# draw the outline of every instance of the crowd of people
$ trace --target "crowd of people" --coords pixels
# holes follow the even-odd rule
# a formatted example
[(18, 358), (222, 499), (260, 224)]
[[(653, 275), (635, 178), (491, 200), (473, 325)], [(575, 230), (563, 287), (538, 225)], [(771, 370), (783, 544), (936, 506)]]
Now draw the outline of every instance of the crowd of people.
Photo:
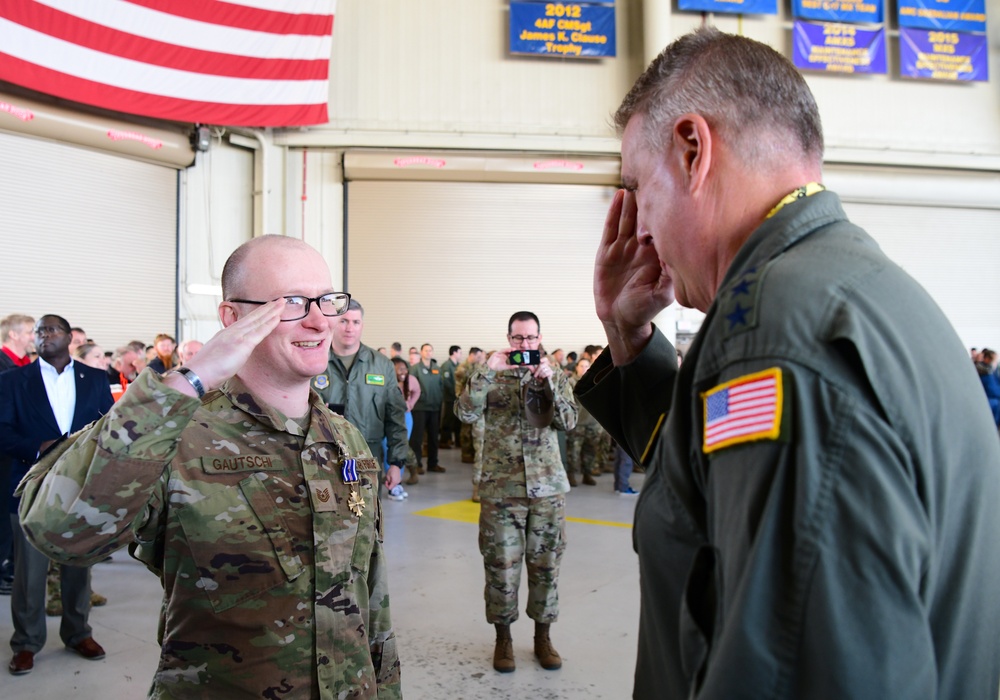
[(106, 598), (90, 588), (90, 567), (57, 566), (27, 543), (16, 513), (19, 499), (13, 492), (36, 459), (65, 435), (81, 428), (105, 414), (147, 365), (161, 372), (184, 363), (198, 352), (202, 344), (192, 339), (178, 346), (170, 335), (160, 333), (150, 345), (137, 340), (108, 353), (83, 330), (57, 315), (45, 315), (37, 321), (31, 316), (15, 313), (0, 319), (0, 373), (5, 375), (0, 382), (0, 510), (5, 515), (0, 520), (0, 594), (9, 595), (14, 629), (11, 645), (15, 653), (10, 672), (20, 674), (32, 671), (34, 654), (46, 643), (45, 615), (62, 618), (62, 642), (87, 659), (103, 659), (104, 651), (93, 638), (88, 622), (90, 607), (106, 604)]

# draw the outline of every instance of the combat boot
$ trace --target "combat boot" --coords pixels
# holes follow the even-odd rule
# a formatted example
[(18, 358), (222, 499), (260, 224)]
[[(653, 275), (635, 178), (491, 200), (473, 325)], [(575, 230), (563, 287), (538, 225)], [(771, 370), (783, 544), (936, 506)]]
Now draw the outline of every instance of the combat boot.
[(542, 667), (547, 670), (556, 670), (561, 668), (562, 664), (561, 657), (552, 645), (549, 635), (550, 624), (535, 622), (534, 648), (534, 652)]
[(471, 501), (475, 503), (479, 503), (480, 501), (479, 488), (479, 484), (474, 484), (471, 497)]
[(569, 486), (574, 487), (578, 486), (578, 482), (575, 473), (569, 473), (568, 478)]
[(593, 475), (589, 473), (584, 473), (583, 478), (583, 485), (589, 485), (593, 486), (597, 483), (593, 477)]
[(500, 624), (495, 624), (496, 630), (496, 643), (493, 661), (493, 666), (495, 670), (501, 673), (509, 673), (515, 671), (515, 662), (509, 624)]

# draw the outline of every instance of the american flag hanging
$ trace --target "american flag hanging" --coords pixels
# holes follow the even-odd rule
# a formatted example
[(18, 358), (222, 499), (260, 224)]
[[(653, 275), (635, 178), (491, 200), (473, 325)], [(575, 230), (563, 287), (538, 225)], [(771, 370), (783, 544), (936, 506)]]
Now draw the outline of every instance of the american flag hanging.
[(0, 5), (0, 79), (40, 92), (116, 111), (176, 121), (235, 126), (295, 126), (327, 123), (328, 82), (335, 0), (25, 0), (1, 0)]
[(707, 453), (736, 444), (764, 439), (775, 439), (779, 437), (783, 404), (782, 376), (779, 367), (741, 377), (717, 386), (702, 395), (704, 412), (703, 451)]

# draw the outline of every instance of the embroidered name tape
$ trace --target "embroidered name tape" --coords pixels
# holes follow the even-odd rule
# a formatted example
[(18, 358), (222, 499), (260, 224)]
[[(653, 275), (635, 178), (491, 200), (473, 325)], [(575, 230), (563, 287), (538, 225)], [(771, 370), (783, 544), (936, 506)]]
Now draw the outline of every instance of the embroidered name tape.
[(202, 467), (206, 473), (223, 473), (253, 471), (270, 471), (283, 469), (284, 465), (281, 460), (269, 455), (243, 455), (239, 456), (217, 457), (201, 457)]
[(774, 440), (779, 438), (784, 398), (781, 368), (773, 368), (764, 371), (747, 375), (721, 384), (702, 394), (704, 416), (703, 429), (703, 452), (708, 453), (730, 446), (760, 440)]

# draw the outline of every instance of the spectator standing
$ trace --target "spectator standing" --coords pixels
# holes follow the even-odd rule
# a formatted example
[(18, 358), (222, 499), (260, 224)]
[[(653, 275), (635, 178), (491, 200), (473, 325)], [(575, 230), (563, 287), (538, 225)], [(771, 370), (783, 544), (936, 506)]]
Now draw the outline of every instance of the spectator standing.
[(87, 334), (81, 327), (71, 327), (71, 341), (69, 347), (70, 356), (75, 356), (74, 354), (78, 348), (88, 342)]
[(483, 469), (479, 487), (481, 502), (479, 541), (486, 577), (486, 620), (497, 628), (493, 664), (499, 673), (515, 671), (510, 625), (519, 618), (518, 592), (523, 561), (527, 567), (528, 589), (527, 615), (535, 621), (534, 652), (543, 668), (550, 670), (561, 668), (562, 659), (551, 643), (549, 628), (558, 618), (558, 575), (565, 544), (565, 494), (570, 489), (561, 460), (554, 425), (569, 430), (576, 424), (577, 409), (565, 376), (551, 367), (546, 356), (535, 366), (510, 365), (509, 355), (516, 350), (538, 350), (542, 339), (537, 315), (523, 310), (510, 316), (507, 336), (510, 347), (491, 354), (484, 368), (474, 369), (458, 402), (458, 414), (463, 423), (485, 418)]
[[(390, 491), (399, 485), (402, 471), (405, 467), (408, 447), (405, 420), (406, 407), (402, 396), (395, 386), (396, 374), (391, 361), (361, 342), (364, 326), (364, 310), (360, 303), (352, 298), (347, 311), (334, 320), (330, 353), (326, 372), (312, 379), (312, 386), (331, 409), (343, 416), (361, 432), (378, 464), (383, 465), (387, 458), (389, 466), (383, 482)], [(388, 450), (383, 452), (383, 440), (387, 440)]]
[(425, 433), (427, 437), (427, 472), (445, 472), (445, 468), (438, 463), (438, 434), (441, 418), (441, 409), (443, 398), (443, 387), (439, 369), (432, 364), (434, 350), (432, 345), (425, 343), (420, 347), (419, 362), (411, 363), (410, 374), (416, 378), (421, 388), (420, 396), (412, 411), (414, 422), (414, 426), (410, 440), (411, 447), (418, 460), (417, 468), (421, 469), (422, 445)]
[[(3, 344), (0, 348), (0, 373), (19, 367), (27, 366), (30, 362), (29, 353), (33, 348), (33, 332), (34, 318), (23, 314), (11, 314), (0, 320), (0, 340)], [(14, 571), (11, 521), (9, 517), (11, 493), (15, 485), (11, 483), (11, 458), (0, 451), (0, 595), (10, 595), (13, 583)]]
[[(73, 361), (69, 349), (72, 338), (69, 322), (57, 315), (46, 315), (40, 318), (34, 329), (35, 344), (39, 357), (38, 361), (0, 375), (0, 451), (12, 457), (13, 483), (20, 481), (38, 457), (63, 436), (76, 432), (108, 411), (113, 402), (105, 372)], [(33, 671), (35, 656), (46, 644), (46, 579), (50, 559), (29, 543), (16, 515), (17, 497), (10, 518), (13, 532), (15, 571), (11, 603), (11, 614), (14, 630), (10, 644), (14, 654), (8, 668), (16, 676)], [(60, 637), (65, 645), (87, 659), (96, 660), (105, 657), (104, 649), (94, 640), (88, 620), (91, 607), (90, 570), (88, 566), (62, 565), (60, 572), (62, 607)]]
[(443, 396), (441, 410), (441, 418), (439, 446), (443, 449), (448, 449), (454, 446), (459, 446), (459, 433), (461, 425), (454, 413), (455, 391), (456, 387), (455, 372), (462, 360), (461, 346), (453, 345), (449, 347), (449, 357), (439, 368), (441, 379)]
[(140, 356), (131, 345), (118, 347), (113, 353), (110, 364), (106, 371), (109, 381), (113, 398), (117, 401), (124, 393), (128, 385), (137, 375), (135, 368), (135, 363)]
[[(398, 388), (403, 397), (406, 409), (405, 422), (408, 441), (411, 434), (413, 426), (412, 408), (420, 397), (420, 386), (416, 379), (409, 374), (409, 365), (401, 356), (392, 358)], [(391, 490), (389, 496), (393, 500), (400, 500), (408, 497), (407, 492), (400, 487), (394, 494)], [(418, 476), (415, 469), (410, 468), (406, 485), (413, 485), (418, 483)], [(406, 464), (416, 464), (417, 460), (411, 447), (407, 444)]]
[[(601, 474), (601, 460), (605, 453), (604, 444), (607, 439), (607, 435), (595, 418), (583, 406), (578, 406), (578, 417), (575, 427), (567, 433), (567, 470), (569, 485), (578, 486), (577, 475), (582, 475), (582, 484), (593, 486), (597, 483), (594, 477)], [(575, 365), (574, 374), (567, 380), (572, 390), (575, 386), (591, 366), (588, 359), (582, 358)]]
[[(473, 463), (472, 478), (473, 487), (471, 498), (473, 502), (480, 502), (479, 487), (482, 471), (482, 459), (484, 435), (485, 419), (481, 416), (470, 424), (463, 422), (460, 434), (462, 453), (462, 463), (469, 462)], [(456, 402), (463, 392), (470, 375), (475, 369), (483, 367), (485, 362), (485, 354), (483, 350), (477, 347), (471, 347), (467, 359), (456, 370)], [(460, 412), (455, 406), (454, 410), (457, 418)]]
[(98, 344), (87, 342), (77, 348), (72, 353), (73, 357), (87, 366), (105, 371), (108, 369), (110, 363), (103, 350)]
[(979, 354), (979, 360), (975, 365), (987, 397), (987, 401), (995, 423), (1000, 428), (1000, 380), (996, 373), (998, 365), (998, 357), (996, 352), (988, 348), (984, 348)]
[(173, 337), (167, 334), (161, 333), (156, 336), (154, 340), (153, 347), (155, 354), (150, 360), (148, 364), (149, 368), (158, 373), (162, 374), (171, 369), (178, 364), (178, 360), (175, 354), (176, 342)]
[(177, 349), (177, 356), (179, 365), (185, 365), (201, 350), (204, 345), (201, 341), (194, 339), (190, 339), (182, 342)]

